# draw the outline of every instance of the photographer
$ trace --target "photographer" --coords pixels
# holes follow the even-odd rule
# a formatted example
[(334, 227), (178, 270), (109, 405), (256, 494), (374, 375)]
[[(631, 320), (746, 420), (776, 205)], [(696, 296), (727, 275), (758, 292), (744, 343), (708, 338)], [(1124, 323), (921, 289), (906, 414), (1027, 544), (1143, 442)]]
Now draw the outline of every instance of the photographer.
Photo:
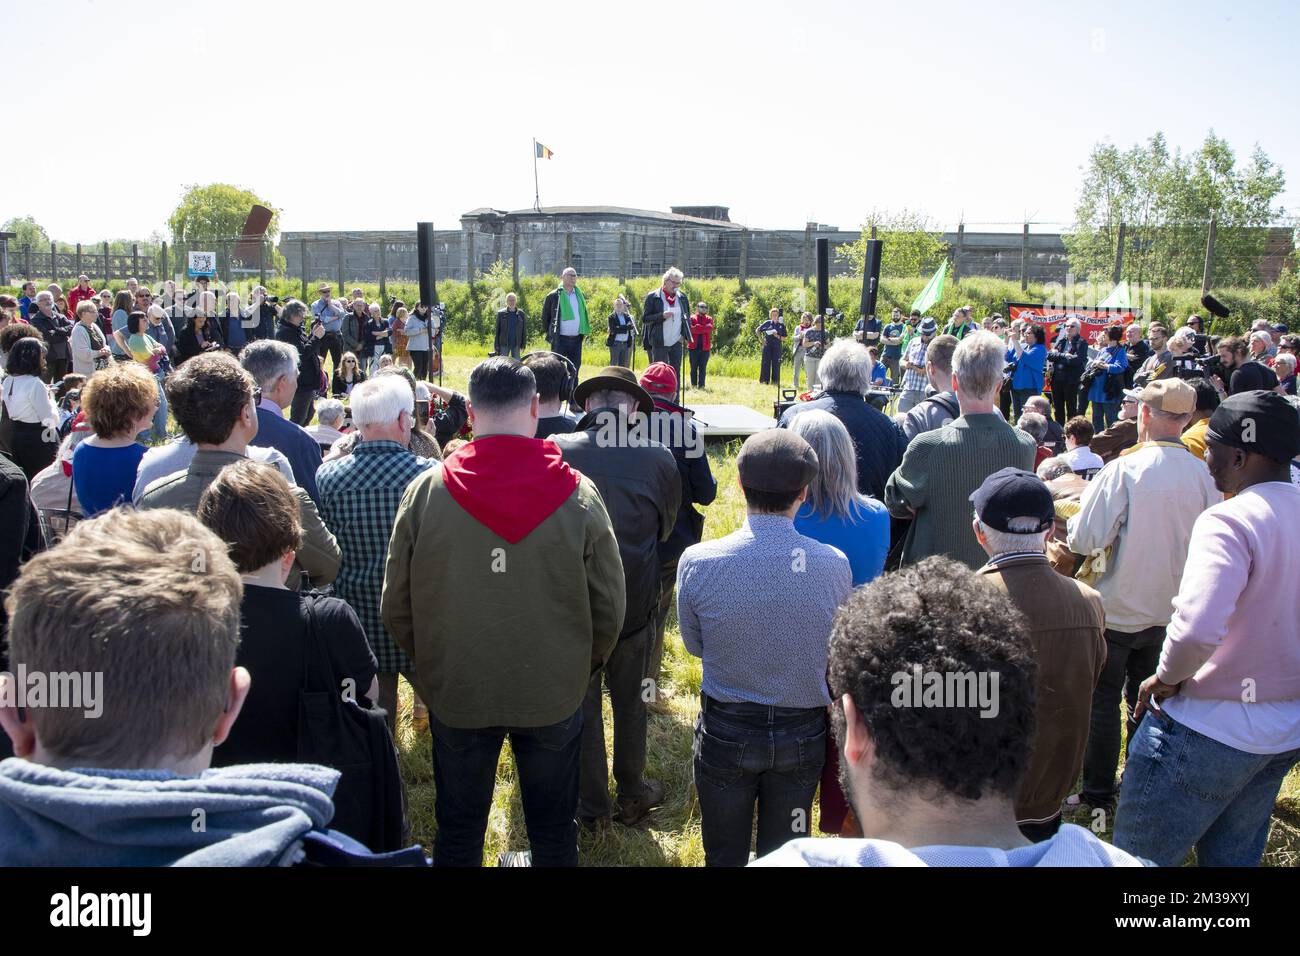
[(265, 287), (259, 285), (253, 288), (251, 295), (251, 315), (257, 318), (257, 324), (249, 329), (249, 337), (250, 341), (273, 338), (280, 313), (279, 298), (275, 296), (268, 296)]
[(1123, 341), (1124, 332), (1120, 326), (1113, 326), (1106, 330), (1107, 343), (1098, 356), (1090, 362), (1084, 374), (1082, 384), (1087, 386), (1087, 398), (1092, 406), (1092, 418), (1095, 431), (1099, 432), (1114, 424), (1118, 418), (1123, 387), (1123, 376), (1128, 366), (1127, 354)]
[(1198, 357), (1195, 350), (1195, 334), (1189, 327), (1183, 326), (1169, 340), (1169, 350), (1171, 354), (1171, 367), (1175, 376), (1185, 380), (1204, 377), (1206, 373), (1202, 362)]
[(1063, 423), (1076, 416), (1079, 408), (1079, 385), (1088, 360), (1088, 343), (1081, 335), (1081, 322), (1076, 316), (1070, 316), (1065, 320), (1063, 331), (1047, 354), (1047, 358), (1052, 367), (1052, 388), (1054, 416), (1058, 422)]
[(1261, 389), (1271, 391), (1277, 387), (1278, 381), (1276, 374), (1266, 366), (1250, 357), (1247, 340), (1239, 336), (1233, 336), (1222, 340), (1218, 344), (1217, 349), (1222, 369), (1216, 376), (1221, 383), (1225, 385), (1227, 395), (1234, 395), (1241, 392)]

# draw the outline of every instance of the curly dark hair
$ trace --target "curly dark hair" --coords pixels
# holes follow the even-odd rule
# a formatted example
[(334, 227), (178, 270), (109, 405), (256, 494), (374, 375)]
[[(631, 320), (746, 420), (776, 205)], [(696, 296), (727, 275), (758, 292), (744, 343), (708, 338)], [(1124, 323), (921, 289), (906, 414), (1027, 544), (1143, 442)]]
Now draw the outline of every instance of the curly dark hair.
[(14, 322), (0, 329), (0, 352), (8, 353), (19, 340), (30, 337), (44, 343), (44, 336), (39, 330), (29, 324)]
[[(832, 722), (837, 742), (843, 748), (845, 724), (841, 698), (848, 693), (868, 728), (876, 753), (872, 782), (893, 793), (917, 792), (927, 799), (979, 799), (991, 793), (1013, 798), (1029, 762), (1035, 723), (1035, 663), (1031, 653), (1026, 620), (1008, 596), (958, 562), (937, 555), (857, 589), (837, 613), (830, 638), (829, 681), (834, 704)], [(896, 675), (911, 674), (918, 665), (924, 674), (998, 674), (996, 716), (982, 716), (979, 706), (895, 706)], [(847, 774), (847, 761), (841, 761), (842, 780)]]
[(197, 444), (221, 444), (228, 439), (243, 410), (252, 402), (255, 386), (254, 378), (228, 353), (194, 355), (166, 379), (164, 388), (175, 420), (187, 437)]
[(9, 376), (40, 375), (44, 365), (45, 345), (43, 339), (23, 336), (7, 350), (5, 370)]

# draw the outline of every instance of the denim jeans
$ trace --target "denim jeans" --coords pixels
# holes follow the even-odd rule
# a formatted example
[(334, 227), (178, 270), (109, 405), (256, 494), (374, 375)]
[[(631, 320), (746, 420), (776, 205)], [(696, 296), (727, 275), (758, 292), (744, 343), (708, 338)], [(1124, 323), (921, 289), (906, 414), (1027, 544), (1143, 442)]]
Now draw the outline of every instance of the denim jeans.
[(647, 657), (655, 631), (653, 619), (638, 631), (619, 640), (602, 670), (592, 676), (583, 705), (584, 727), (582, 735), (581, 780), (579, 817), (591, 820), (612, 814), (608, 785), (608, 769), (602, 713), (602, 686), (608, 684), (613, 720), (613, 770), (620, 801), (643, 796), (646, 792), (644, 774), (646, 759), (647, 715), (645, 688)]
[(437, 826), (433, 854), (434, 866), (481, 866), (486, 826), (491, 805), (500, 750), (504, 738), (509, 735), (518, 777), (525, 822), (534, 866), (577, 866), (577, 833), (575, 813), (577, 807), (583, 716), (581, 707), (572, 716), (556, 724), (540, 727), (498, 727), (467, 729), (446, 727), (430, 712), (436, 794), (435, 811)]
[(1300, 758), (1300, 748), (1272, 756), (1247, 753), (1221, 743), (1179, 723), (1168, 714), (1147, 711), (1132, 743), (1116, 816), (1114, 845), (1160, 866), (1180, 866), (1194, 845), (1200, 866), (1258, 866), (1266, 844), (1272, 812), (1284, 777)]
[(1100, 432), (1115, 424), (1118, 419), (1121, 404), (1119, 401), (1097, 402), (1093, 401), (1092, 406), (1092, 421), (1095, 432)]
[(748, 861), (756, 803), (758, 813), (757, 856), (765, 856), (793, 838), (811, 836), (811, 805), (825, 759), (827, 717), (825, 708), (783, 708), (750, 703), (724, 703), (704, 696), (696, 727), (694, 747), (694, 775), (701, 812), (702, 839), (708, 866), (744, 866)]
[(1125, 697), (1128, 709), (1127, 730), (1130, 747), (1136, 730), (1133, 715), (1140, 683), (1155, 672), (1166, 628), (1160, 626), (1133, 633), (1105, 630), (1107, 657), (1093, 694), (1089, 734), (1084, 757), (1082, 798), (1091, 806), (1110, 808), (1115, 801), (1115, 779), (1120, 747), (1120, 698)]
[(690, 384), (694, 387), (705, 388), (706, 384), (707, 366), (711, 350), (698, 348), (688, 350), (688, 355), (690, 379)]
[(630, 341), (623, 343), (615, 343), (609, 346), (610, 357), (609, 364), (612, 366), (618, 366), (630, 368), (633, 354), (633, 346)]
[(1028, 400), (1036, 395), (1041, 394), (1041, 390), (1025, 389), (1012, 389), (1014, 423), (1021, 417), (1024, 407)]

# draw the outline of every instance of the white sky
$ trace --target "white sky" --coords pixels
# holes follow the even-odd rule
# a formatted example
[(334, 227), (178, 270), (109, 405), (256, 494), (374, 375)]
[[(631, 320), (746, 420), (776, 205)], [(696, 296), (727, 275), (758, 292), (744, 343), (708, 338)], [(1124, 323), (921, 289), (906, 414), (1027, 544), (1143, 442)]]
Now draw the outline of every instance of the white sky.
[(0, 102), (11, 133), (0, 171), (0, 220), (31, 213), (60, 241), (142, 238), (163, 226), (185, 184), (224, 181), (252, 188), (282, 210), (282, 229), (411, 229), (420, 218), (454, 229), (461, 214), (480, 205), (511, 209), (533, 205), (533, 136), (557, 153), (540, 164), (543, 204), (610, 204), (665, 210), (672, 204), (722, 204), (736, 221), (767, 228), (797, 228), (810, 219), (852, 229), (872, 207), (921, 209), (940, 225), (1033, 222), (1060, 224), (1071, 220), (1083, 160), (1098, 139), (1126, 146), (1161, 128), (1174, 145), (1194, 149), (1211, 127), (1231, 142), (1242, 162), (1256, 142), (1291, 174), (1287, 211), (1300, 204), (1300, 124), (1295, 120), (1300, 4), (1293, 2), (910, 2), (586, 2), (565, 3), (224, 0), (0, 0), (9, 64)]

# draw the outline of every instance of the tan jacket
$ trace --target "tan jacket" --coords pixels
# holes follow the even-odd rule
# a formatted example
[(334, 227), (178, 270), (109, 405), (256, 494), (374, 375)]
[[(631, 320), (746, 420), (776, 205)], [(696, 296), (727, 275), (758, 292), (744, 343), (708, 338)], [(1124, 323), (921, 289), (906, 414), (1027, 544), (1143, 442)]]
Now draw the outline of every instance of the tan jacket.
[(1106, 658), (1105, 619), (1100, 595), (1087, 585), (1056, 573), (1044, 556), (1017, 556), (995, 566), (991, 562), (977, 572), (1008, 595), (1028, 620), (1031, 643), (1036, 662), (1036, 722), (1031, 760), (1015, 801), (1018, 823), (1045, 822), (1060, 812), (1062, 800), (1071, 792), (1081, 770), (1088, 736), (1093, 692)]
[(611, 520), (595, 485), (586, 476), (563, 503), (517, 543), (510, 544), (464, 510), (443, 483), (444, 471), (435, 468), (412, 480), (399, 507), (389, 546), (381, 603), (382, 622), (397, 645), (415, 662), (415, 683), (424, 702), (441, 723), (459, 728), (547, 726), (571, 717), (582, 703), (592, 674), (603, 665), (617, 642), (625, 612), (623, 569)]
[[(151, 482), (145, 489), (138, 504), (139, 508), (172, 508), (194, 514), (203, 491), (214, 481), (220, 470), (230, 463), (244, 460), (245, 456), (232, 452), (199, 449), (195, 454), (188, 469)], [(288, 582), (292, 588), (301, 582), (297, 571), (306, 571), (313, 586), (320, 587), (333, 582), (339, 572), (341, 553), (335, 538), (324, 525), (312, 500), (303, 488), (292, 486), (300, 504), (300, 518), (303, 530), (303, 541), (297, 552), (294, 568)]]

